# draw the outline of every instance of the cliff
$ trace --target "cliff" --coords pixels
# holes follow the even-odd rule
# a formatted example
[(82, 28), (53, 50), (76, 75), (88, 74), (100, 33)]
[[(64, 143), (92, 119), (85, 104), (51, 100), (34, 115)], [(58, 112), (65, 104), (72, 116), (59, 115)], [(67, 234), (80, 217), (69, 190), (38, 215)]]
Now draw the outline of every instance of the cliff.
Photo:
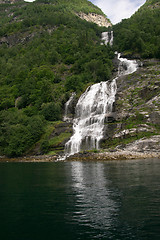
[(87, 21), (90, 22), (96, 23), (98, 25), (102, 27), (104, 27), (109, 28), (107, 27), (112, 26), (111, 22), (105, 17), (101, 15), (94, 13), (90, 13), (86, 14), (82, 12), (78, 13), (75, 14), (82, 19)]
[(112, 114), (111, 122), (107, 123), (105, 140), (103, 141), (102, 146), (103, 148), (121, 150), (135, 151), (140, 152), (159, 151), (160, 147), (160, 138), (159, 133), (160, 127), (160, 103), (159, 105), (160, 97), (160, 70), (160, 61), (151, 59), (153, 60), (144, 60), (143, 66), (139, 67), (138, 71), (130, 75), (119, 78), (117, 82), (117, 91), (116, 100), (113, 113)]

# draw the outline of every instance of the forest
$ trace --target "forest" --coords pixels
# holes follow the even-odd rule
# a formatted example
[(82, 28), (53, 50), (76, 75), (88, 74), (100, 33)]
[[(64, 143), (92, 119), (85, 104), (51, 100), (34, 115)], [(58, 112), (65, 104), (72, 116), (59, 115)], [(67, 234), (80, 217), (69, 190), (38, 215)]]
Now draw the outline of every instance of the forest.
[[(64, 109), (64, 105), (74, 91), (78, 98), (90, 84), (109, 80), (113, 75), (114, 68), (113, 61), (115, 51), (119, 51), (128, 56), (141, 59), (156, 58), (160, 58), (160, 26), (159, 22), (160, 16), (160, 2), (155, 0), (149, 0), (129, 19), (125, 19), (121, 22), (108, 29), (80, 19), (75, 13), (80, 12), (88, 13), (91, 12), (104, 15), (100, 9), (94, 6), (91, 2), (84, 0), (38, 0), (32, 3), (28, 3), (20, 0), (13, 4), (7, 3), (0, 4), (0, 48), (0, 70), (1, 74), (0, 83), (0, 155), (11, 157), (21, 156), (29, 152), (33, 145), (44, 135), (51, 124), (55, 122), (63, 120)], [(101, 32), (114, 30), (114, 43), (113, 47), (101, 45)], [(41, 143), (42, 153), (45, 153), (45, 148), (46, 141)]]
[(137, 12), (128, 19), (123, 19), (120, 23), (113, 26), (115, 40), (114, 43), (115, 49), (120, 49), (118, 50), (127, 54), (125, 55), (137, 55), (137, 57), (145, 59), (150, 58), (160, 58), (160, 23), (159, 25), (160, 19), (160, 1), (158, 0), (148, 0)]
[(1, 74), (0, 85), (0, 155), (5, 155), (11, 157), (21, 156), (29, 150), (32, 146), (42, 135), (50, 122), (55, 121), (62, 120), (64, 109), (64, 104), (69, 98), (72, 92), (76, 92), (78, 97), (89, 85), (94, 83), (107, 80), (111, 77), (111, 73), (113, 68), (112, 60), (114, 56), (113, 49), (100, 44), (101, 34), (106, 29), (80, 19), (73, 12), (85, 9), (85, 12), (89, 11), (102, 14), (100, 9), (96, 8), (90, 3), (84, 0), (78, 1), (45, 1), (39, 0), (32, 3), (19, 2), (14, 4), (0, 4), (0, 13), (2, 17), (0, 21), (0, 56), (1, 60), (0, 69)]

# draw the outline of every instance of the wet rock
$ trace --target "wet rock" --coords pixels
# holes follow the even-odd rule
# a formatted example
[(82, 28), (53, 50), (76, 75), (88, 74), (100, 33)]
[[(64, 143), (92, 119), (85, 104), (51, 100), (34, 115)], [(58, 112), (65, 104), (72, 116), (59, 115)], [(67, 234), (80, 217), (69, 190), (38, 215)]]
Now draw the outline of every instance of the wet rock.
[(73, 92), (69, 99), (68, 100), (65, 104), (64, 119), (64, 121), (68, 122), (72, 122), (75, 114), (76, 103), (77, 105), (78, 99), (76, 93)]

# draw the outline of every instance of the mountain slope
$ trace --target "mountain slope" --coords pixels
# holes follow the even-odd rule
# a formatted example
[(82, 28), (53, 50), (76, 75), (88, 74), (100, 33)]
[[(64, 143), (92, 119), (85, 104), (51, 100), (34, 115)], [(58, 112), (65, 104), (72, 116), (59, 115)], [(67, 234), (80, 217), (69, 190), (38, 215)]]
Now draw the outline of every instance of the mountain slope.
[[(102, 147), (120, 150), (148, 152), (154, 151), (158, 153), (160, 146), (160, 103), (159, 105), (160, 97), (160, 64), (159, 60), (160, 56), (160, 1), (154, 0), (148, 0), (130, 19), (126, 19), (113, 27), (114, 31), (114, 48), (117, 49), (132, 58), (134, 57), (141, 58), (143, 64), (139, 67), (138, 71), (131, 75), (119, 78), (117, 82), (118, 88), (116, 98), (115, 108), (113, 114), (113, 122), (107, 125), (106, 140), (102, 142)], [(149, 59), (151, 58), (156, 58), (158, 59)]]
[(151, 152), (153, 151), (158, 152), (160, 147), (160, 85), (160, 62), (155, 60), (145, 60), (143, 65), (134, 73), (130, 75), (122, 77), (117, 80), (117, 92), (113, 115), (113, 121), (108, 124), (106, 134), (106, 140), (103, 141), (102, 146), (103, 148), (120, 150), (126, 150), (139, 152)]
[(122, 52), (130, 53), (131, 54), (136, 53), (143, 58), (151, 58), (153, 57), (160, 58), (160, 23), (159, 25), (160, 19), (160, 1), (158, 0), (148, 0), (131, 18), (122, 20), (122, 22), (118, 24), (113, 27), (114, 30), (115, 40), (114, 44), (116, 49), (118, 49)]
[[(101, 11), (88, 1), (54, 0), (49, 1), (41, 0), (32, 3), (28, 3), (17, 0), (14, 4), (6, 3), (0, 4), (0, 13), (2, 17), (0, 21), (0, 56), (1, 60), (0, 69), (1, 74), (0, 85), (0, 155), (5, 155), (11, 157), (32, 154), (56, 153), (64, 150), (65, 143), (72, 133), (71, 124), (62, 122), (64, 111), (64, 104), (75, 91), (74, 106), (81, 93), (91, 84), (110, 79), (114, 70), (113, 61), (115, 49), (133, 57), (143, 58), (143, 66), (134, 74), (120, 78), (117, 83), (118, 87), (114, 111), (106, 127), (106, 135), (100, 146), (105, 149), (136, 149), (137, 145), (137, 151), (158, 151), (160, 144), (160, 136), (153, 137), (159, 135), (160, 123), (160, 107), (159, 103), (160, 97), (159, 71), (160, 65), (158, 60), (147, 59), (153, 57), (159, 58), (159, 16), (159, 1), (148, 1), (130, 18), (114, 26), (114, 47), (101, 45), (101, 33), (108, 30), (104, 27), (100, 27), (92, 22), (84, 21), (85, 16), (105, 16)], [(70, 111), (74, 116), (74, 107)]]
[[(24, 154), (40, 139), (41, 135), (46, 132), (46, 128), (50, 132), (54, 127), (51, 122), (62, 120), (64, 105), (73, 91), (77, 93), (77, 97), (85, 90), (87, 86), (93, 83), (109, 79), (111, 75), (112, 67), (113, 50), (109, 47), (100, 45), (101, 33), (107, 29), (83, 20), (75, 14), (79, 12), (100, 14), (104, 15), (99, 9), (89, 2), (85, 0), (67, 0), (53, 0), (49, 1), (41, 0), (37, 0), (36, 2), (30, 3), (18, 1), (12, 4), (8, 3), (0, 3), (0, 10), (1, 17), (0, 22), (0, 56), (1, 60), (0, 69), (1, 74), (0, 85), (0, 155), (17, 156)], [(44, 136), (44, 141), (39, 145), (42, 153), (47, 149), (45, 135)], [(63, 134), (63, 140), (71, 134), (70, 132)]]

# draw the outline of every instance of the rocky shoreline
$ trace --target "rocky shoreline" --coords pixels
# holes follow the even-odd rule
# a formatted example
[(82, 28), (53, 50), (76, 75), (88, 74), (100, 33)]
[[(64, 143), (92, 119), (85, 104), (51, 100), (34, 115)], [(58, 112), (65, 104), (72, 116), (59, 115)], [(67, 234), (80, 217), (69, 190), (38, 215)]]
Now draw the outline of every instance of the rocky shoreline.
[(154, 158), (159, 158), (160, 160), (160, 152), (142, 152), (124, 151), (123, 150), (121, 151), (110, 152), (96, 153), (89, 152), (79, 153), (69, 157), (64, 160), (59, 160), (59, 156), (55, 155), (49, 155), (51, 156), (46, 155), (32, 156), (20, 157), (16, 158), (12, 158), (0, 157), (0, 162), (49, 162), (66, 161), (64, 162), (71, 161), (102, 161), (121, 160), (129, 160)]
[(53, 155), (49, 156), (50, 155), (39, 155), (37, 156), (28, 156), (22, 157), (12, 158), (8, 158), (4, 156), (1, 156), (0, 158), (0, 162), (53, 162), (57, 161), (57, 156)]
[(96, 153), (76, 154), (73, 156), (69, 156), (71, 157), (67, 158), (67, 161), (101, 161), (118, 160), (126, 160), (139, 159), (156, 158), (160, 158), (160, 152), (139, 152), (121, 151), (114, 151), (116, 152), (112, 152)]

